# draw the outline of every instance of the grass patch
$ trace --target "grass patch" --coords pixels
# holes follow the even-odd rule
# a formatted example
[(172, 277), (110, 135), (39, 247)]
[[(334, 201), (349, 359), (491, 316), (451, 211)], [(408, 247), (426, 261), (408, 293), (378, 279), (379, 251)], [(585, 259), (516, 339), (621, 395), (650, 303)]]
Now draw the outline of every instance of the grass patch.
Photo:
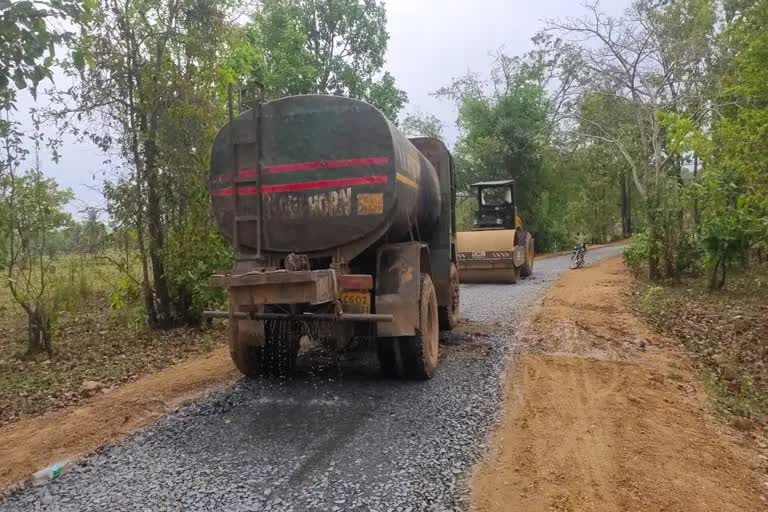
[(104, 388), (109, 388), (172, 365), (194, 356), (207, 353), (225, 340), (225, 328), (221, 325), (212, 330), (180, 329), (153, 332), (146, 329), (139, 297), (121, 301), (117, 308), (115, 298), (126, 278), (115, 266), (106, 260), (68, 256), (57, 260), (51, 283), (62, 297), (53, 343), (54, 353), (50, 358), (46, 355), (31, 360), (25, 357), (27, 338), (26, 315), (13, 299), (6, 287), (0, 288), (0, 425), (78, 402), (84, 398), (79, 391), (84, 381), (96, 381)]
[(736, 381), (725, 381), (714, 371), (710, 369), (703, 369), (698, 375), (700, 379), (705, 385), (717, 411), (726, 416), (738, 416), (753, 419), (762, 422), (768, 421), (768, 392), (764, 389), (756, 389), (752, 380), (748, 375), (741, 375)]

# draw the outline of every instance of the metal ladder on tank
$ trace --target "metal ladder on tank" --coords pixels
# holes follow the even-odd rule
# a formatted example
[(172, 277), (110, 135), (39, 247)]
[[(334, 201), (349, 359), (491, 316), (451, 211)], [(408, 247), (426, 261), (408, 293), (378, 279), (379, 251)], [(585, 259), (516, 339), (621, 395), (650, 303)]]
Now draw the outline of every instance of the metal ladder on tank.
[[(265, 262), (262, 248), (263, 230), (262, 222), (263, 214), (262, 177), (262, 159), (263, 155), (262, 140), (262, 106), (264, 99), (264, 86), (258, 82), (252, 82), (256, 90), (255, 101), (251, 109), (257, 137), (255, 141), (248, 141), (241, 143), (236, 140), (236, 132), (234, 124), (234, 92), (231, 83), (228, 89), (228, 106), (230, 137), (233, 152), (232, 157), (233, 168), (232, 173), (233, 229), (233, 243), (236, 261), (248, 261)], [(239, 176), (240, 168), (240, 146), (255, 143), (257, 147), (256, 172), (254, 177)], [(240, 185), (249, 184), (256, 186), (257, 210), (257, 215), (240, 215)], [(243, 252), (240, 242), (240, 230), (241, 224), (256, 222), (257, 226), (257, 242), (256, 253)], [(241, 86), (238, 91), (238, 113), (242, 113), (244, 105), (243, 101), (243, 89)]]

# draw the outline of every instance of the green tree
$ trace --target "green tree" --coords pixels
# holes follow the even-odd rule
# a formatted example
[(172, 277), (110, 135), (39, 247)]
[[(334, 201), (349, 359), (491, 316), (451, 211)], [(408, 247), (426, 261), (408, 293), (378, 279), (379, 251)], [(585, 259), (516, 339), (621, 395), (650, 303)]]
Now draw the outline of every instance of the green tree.
[(738, 258), (747, 262), (749, 251), (753, 246), (764, 248), (768, 245), (768, 145), (765, 136), (765, 128), (768, 124), (768, 108), (764, 99), (768, 96), (768, 35), (764, 32), (768, 20), (768, 3), (755, 1), (743, 2), (726, 2), (726, 24), (718, 40), (722, 63), (722, 75), (712, 102), (717, 115), (713, 116), (712, 126), (700, 126), (689, 116), (675, 125), (677, 138), (685, 149), (696, 152), (702, 158), (704, 169), (700, 198), (704, 206), (702, 213), (702, 237), (707, 256), (706, 266), (710, 273), (710, 288), (721, 288), (725, 283), (726, 269), (729, 263)]
[(442, 123), (439, 118), (432, 114), (426, 114), (416, 111), (405, 116), (400, 126), (401, 130), (408, 136), (425, 136), (442, 139), (443, 135), (443, 128)]
[[(585, 17), (548, 22), (548, 31), (564, 35), (584, 66), (576, 88), (585, 96), (597, 94), (614, 98), (624, 104), (632, 114), (636, 137), (633, 144), (641, 150), (637, 156), (623, 137), (616, 136), (611, 129), (621, 125), (586, 120), (593, 135), (616, 146), (631, 171), (632, 180), (642, 199), (650, 238), (649, 273), (652, 280), (661, 277), (660, 263), (663, 256), (667, 275), (673, 272), (675, 251), (665, 243), (671, 239), (677, 244), (681, 236), (665, 236), (685, 219), (676, 192), (669, 192), (684, 186), (682, 153), (669, 145), (664, 114), (687, 111), (691, 118), (706, 107), (705, 87), (699, 77), (707, 75), (706, 61), (715, 24), (714, 6), (711, 0), (687, 0), (679, 2), (655, 2), (651, 0), (636, 0), (623, 17), (610, 17), (600, 10), (598, 2), (587, 4)], [(668, 209), (677, 209), (677, 215), (669, 216)]]
[(622, 163), (611, 146), (598, 143), (587, 143), (571, 153), (570, 169), (559, 174), (573, 181), (573, 186), (568, 196), (568, 213), (566, 218), (571, 234), (575, 231), (580, 232), (590, 237), (591, 243), (604, 243), (611, 240), (617, 233), (617, 225), (620, 218), (617, 206), (621, 204), (621, 179), (623, 167)]
[(16, 89), (24, 89), (30, 85), (30, 91), (35, 97), (37, 85), (46, 78), (50, 78), (56, 45), (71, 42), (74, 35), (71, 31), (55, 29), (52, 22), (67, 20), (75, 22), (87, 21), (93, 1), (63, 0), (39, 1), (20, 1), (0, 0), (0, 90), (7, 90), (12, 83)]
[(550, 103), (544, 87), (542, 68), (529, 66), (523, 59), (508, 59), (503, 55), (492, 72), (493, 80), (490, 87), (473, 74), (458, 79), (436, 92), (437, 96), (455, 101), (459, 112), (458, 125), (461, 135), (455, 149), (458, 185), (466, 197), (471, 197), (470, 185), (476, 181), (508, 179), (515, 179), (517, 183), (517, 204), (528, 229), (543, 236), (537, 239), (537, 244), (548, 238), (543, 232), (547, 223), (536, 211), (541, 201), (549, 168), (543, 158), (551, 137)]
[(388, 38), (386, 27), (386, 11), (383, 3), (375, 0), (332, 0), (321, 2), (313, 0), (264, 0), (254, 17), (250, 32), (250, 36), (258, 56), (252, 75), (257, 80), (264, 84), (270, 97), (298, 94), (327, 94), (342, 95), (365, 100), (377, 107), (390, 119), (396, 120), (407, 99), (406, 93), (396, 87), (394, 78), (389, 72), (383, 71)]
[[(88, 32), (76, 42), (69, 71), (80, 80), (77, 86), (58, 96), (60, 107), (53, 113), (60, 124), (89, 139), (106, 151), (120, 153), (116, 163), (124, 168), (124, 174), (104, 188), (109, 212), (116, 229), (134, 232), (141, 263), (144, 306), (150, 326), (163, 328), (191, 320), (189, 288), (181, 285), (192, 265), (203, 265), (211, 271), (221, 263), (221, 252), (206, 250), (213, 232), (207, 189), (207, 175), (210, 144), (216, 131), (226, 120), (226, 86), (237, 81), (252, 64), (253, 53), (229, 15), (232, 4), (210, 0), (130, 0), (126, 2), (107, 2), (94, 9)], [(202, 244), (201, 248), (188, 246), (193, 242)]]
[(576, 136), (585, 146), (592, 169), (605, 169), (606, 163), (610, 167), (612, 175), (618, 186), (622, 227), (622, 235), (626, 238), (633, 234), (633, 197), (636, 193), (633, 185), (631, 168), (627, 163), (627, 159), (638, 162), (640, 150), (638, 143), (639, 138), (635, 122), (633, 108), (630, 102), (621, 96), (587, 92), (581, 96), (575, 104), (573, 112), (577, 123)]
[[(38, 157), (35, 168), (21, 174), (19, 169), (27, 153), (24, 147), (26, 141), (17, 130), (8, 131), (8, 127), (17, 127), (8, 121), (3, 129), (5, 172), (2, 177), (2, 202), (0, 210), (2, 216), (3, 264), (9, 289), (14, 300), (26, 313), (28, 322), (28, 354), (33, 355), (42, 352), (53, 352), (52, 339), (56, 313), (59, 305), (55, 286), (52, 281), (55, 276), (55, 262), (50, 253), (50, 242), (55, 232), (71, 222), (71, 217), (62, 209), (73, 197), (70, 190), (60, 190), (54, 180), (45, 177), (41, 171)], [(37, 153), (40, 146), (40, 135), (37, 131), (34, 140)]]

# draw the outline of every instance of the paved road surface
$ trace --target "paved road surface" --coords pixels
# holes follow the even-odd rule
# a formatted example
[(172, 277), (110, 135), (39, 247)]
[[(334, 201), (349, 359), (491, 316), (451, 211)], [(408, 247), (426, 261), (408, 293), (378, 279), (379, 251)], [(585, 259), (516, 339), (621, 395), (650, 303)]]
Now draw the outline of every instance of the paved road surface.
[[(287, 383), (246, 381), (169, 416), (147, 430), (87, 460), (50, 485), (17, 493), (0, 503), (0, 511), (54, 510), (59, 511), (270, 511), (437, 511), (466, 509), (466, 483), (473, 463), (481, 456), (501, 399), (501, 375), (503, 357), (511, 348), (508, 336), (463, 335), (445, 337), (441, 349), (441, 360), (437, 375), (430, 382), (404, 382), (380, 379), (371, 355), (337, 365), (307, 364), (297, 380)], [(568, 256), (538, 260), (533, 277), (515, 285), (466, 285), (462, 287), (462, 315), (470, 320), (498, 323), (510, 334), (560, 271), (567, 270)], [(620, 253), (620, 248), (608, 247), (589, 252), (587, 263)]]

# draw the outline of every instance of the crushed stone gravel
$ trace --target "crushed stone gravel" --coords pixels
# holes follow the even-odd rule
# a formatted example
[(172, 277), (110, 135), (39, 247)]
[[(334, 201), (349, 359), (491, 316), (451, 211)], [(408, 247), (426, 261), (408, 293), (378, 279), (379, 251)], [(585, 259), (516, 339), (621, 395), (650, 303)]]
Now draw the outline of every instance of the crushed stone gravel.
[[(0, 512), (33, 511), (81, 512), (96, 511), (336, 511), (399, 512), (467, 510), (467, 483), (473, 465), (483, 455), (502, 400), (502, 372), (506, 355), (515, 348), (510, 336), (558, 273), (567, 269), (568, 256), (539, 260), (532, 277), (514, 285), (462, 285), (462, 316), (473, 321), (499, 324), (493, 334), (443, 335), (440, 365), (434, 378), (426, 383), (381, 379), (371, 353), (338, 364), (306, 365), (296, 379), (286, 382), (241, 380), (234, 386), (165, 417), (151, 427), (78, 463), (59, 479), (45, 486), (16, 491), (0, 502)], [(592, 261), (620, 253), (619, 247), (608, 247), (589, 252)]]

